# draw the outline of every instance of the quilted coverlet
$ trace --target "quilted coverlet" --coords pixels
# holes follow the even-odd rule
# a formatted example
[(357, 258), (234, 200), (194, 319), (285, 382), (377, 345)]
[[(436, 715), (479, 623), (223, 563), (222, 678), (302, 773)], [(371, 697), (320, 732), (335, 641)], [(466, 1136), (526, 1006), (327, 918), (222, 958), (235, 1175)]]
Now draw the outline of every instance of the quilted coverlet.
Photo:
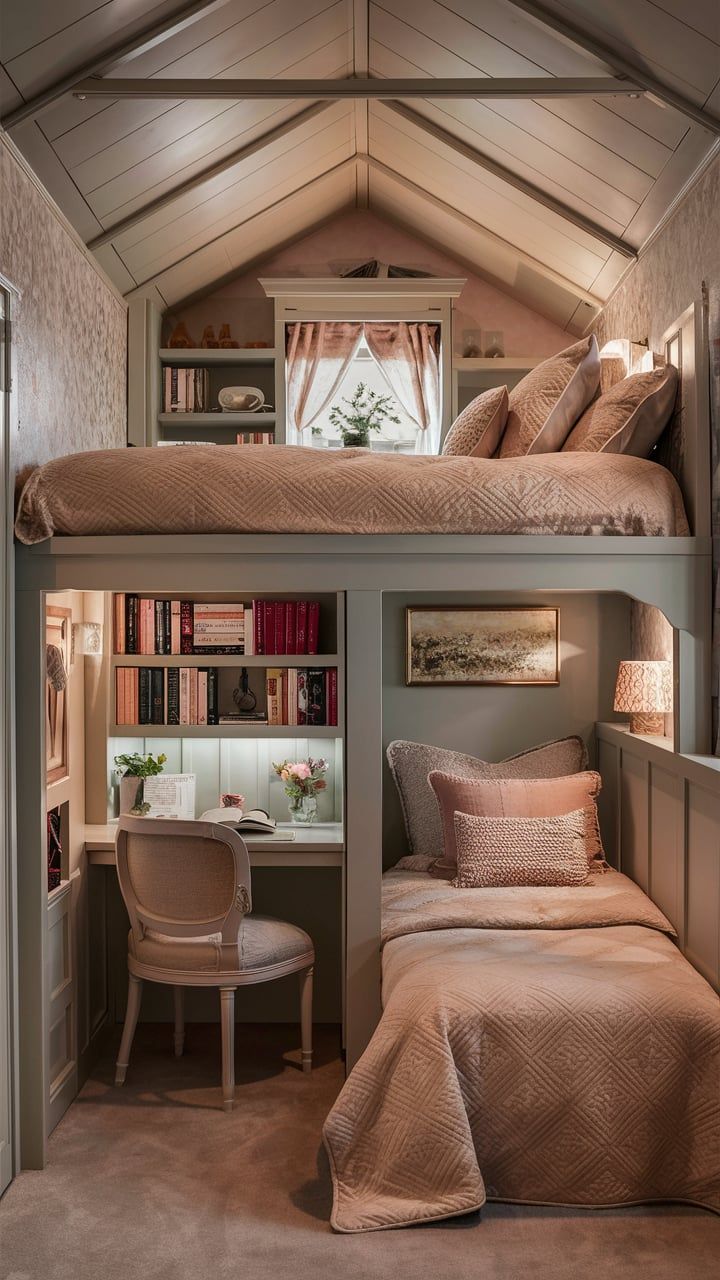
[(675, 949), (670, 924), (637, 887), (617, 872), (595, 877), (581, 888), (458, 890), (415, 873), (390, 872), (384, 886), (383, 1016), (369, 1047), (349, 1077), (325, 1124), (324, 1135), (334, 1182), (333, 1228), (342, 1232), (374, 1230), (443, 1218), (479, 1209), (487, 1199), (528, 1203), (598, 1207), (670, 1200), (687, 1202), (720, 1211), (720, 1003), (711, 988)]
[(498, 459), (450, 456), (409, 457), (347, 449), (333, 451), (281, 446), (227, 447), (203, 446), (86, 452), (50, 461), (30, 475), (20, 500), (14, 531), (22, 542), (37, 543), (52, 536), (184, 533), (535, 534), (678, 536), (689, 533), (680, 493), (673, 475), (656, 463), (618, 455), (574, 453)]

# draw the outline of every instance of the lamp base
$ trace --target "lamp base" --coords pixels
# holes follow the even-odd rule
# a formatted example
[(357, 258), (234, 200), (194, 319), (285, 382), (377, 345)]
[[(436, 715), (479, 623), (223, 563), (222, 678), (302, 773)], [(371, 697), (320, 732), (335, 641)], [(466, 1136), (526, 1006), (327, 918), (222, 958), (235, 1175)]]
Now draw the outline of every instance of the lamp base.
[(630, 732), (634, 734), (664, 736), (664, 717), (663, 713), (632, 713), (630, 716)]

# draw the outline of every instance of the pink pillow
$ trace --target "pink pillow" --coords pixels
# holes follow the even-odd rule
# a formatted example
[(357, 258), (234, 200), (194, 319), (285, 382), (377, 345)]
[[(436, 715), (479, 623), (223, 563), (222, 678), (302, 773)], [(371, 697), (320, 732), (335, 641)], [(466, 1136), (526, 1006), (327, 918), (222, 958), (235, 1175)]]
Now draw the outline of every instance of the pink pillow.
[(442, 454), (491, 458), (499, 446), (508, 413), (508, 387), (502, 386), (488, 390), (475, 397), (461, 412), (452, 424), (442, 448)]
[(588, 872), (586, 849), (587, 811), (581, 809), (552, 817), (496, 817), (478, 816), (455, 812), (454, 827), (457, 849), (457, 875), (452, 884), (459, 888), (487, 888), (507, 886), (578, 886), (586, 883)]
[(455, 812), (487, 817), (543, 818), (559, 816), (582, 809), (587, 810), (586, 833), (586, 853), (588, 867), (595, 859), (604, 857), (598, 824), (596, 799), (601, 787), (601, 775), (590, 770), (564, 777), (536, 779), (497, 779), (471, 780), (433, 770), (428, 780), (435, 794), (440, 809), (444, 842), (444, 856), (435, 873), (449, 872), (458, 865), (454, 821)]

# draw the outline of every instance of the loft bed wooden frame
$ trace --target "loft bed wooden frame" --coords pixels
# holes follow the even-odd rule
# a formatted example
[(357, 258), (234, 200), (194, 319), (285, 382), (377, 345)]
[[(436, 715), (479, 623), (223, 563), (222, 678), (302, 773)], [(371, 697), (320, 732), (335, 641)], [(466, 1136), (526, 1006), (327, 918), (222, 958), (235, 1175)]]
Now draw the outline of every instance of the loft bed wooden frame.
[(18, 871), (20, 1054), (20, 1116), (23, 1166), (43, 1167), (45, 1146), (46, 1028), (44, 1024), (46, 969), (44, 914), (47, 909), (45, 853), (44, 616), (46, 594), (70, 589), (185, 594), (242, 590), (248, 594), (342, 592), (345, 600), (345, 670), (353, 673), (346, 691), (345, 769), (346, 775), (344, 894), (345, 904), (345, 1029), (348, 1064), (353, 1065), (369, 1040), (380, 1013), (380, 887), (382, 868), (382, 806), (368, 798), (382, 795), (382, 601), (384, 592), (615, 592), (660, 609), (675, 629), (674, 752), (703, 754), (710, 749), (710, 648), (712, 557), (710, 530), (710, 446), (706, 328), (702, 304), (696, 303), (667, 331), (664, 354), (679, 367), (681, 388), (668, 444), (694, 533), (691, 537), (361, 535), (165, 535), (109, 537), (57, 537), (32, 547), (18, 546), (16, 567)]

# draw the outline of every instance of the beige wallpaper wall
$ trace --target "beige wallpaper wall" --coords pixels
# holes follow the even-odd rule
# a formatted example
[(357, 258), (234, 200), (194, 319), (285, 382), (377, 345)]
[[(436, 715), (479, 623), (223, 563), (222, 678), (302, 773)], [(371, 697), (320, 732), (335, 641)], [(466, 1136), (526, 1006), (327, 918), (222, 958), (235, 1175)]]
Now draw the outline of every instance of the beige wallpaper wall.
[(126, 379), (127, 333), (126, 306), (75, 241), (52, 204), (22, 166), (12, 148), (0, 138), (0, 271), (21, 294), (14, 316), (19, 425), (10, 443), (14, 474), (56, 456), (96, 448), (125, 446), (126, 440)]

